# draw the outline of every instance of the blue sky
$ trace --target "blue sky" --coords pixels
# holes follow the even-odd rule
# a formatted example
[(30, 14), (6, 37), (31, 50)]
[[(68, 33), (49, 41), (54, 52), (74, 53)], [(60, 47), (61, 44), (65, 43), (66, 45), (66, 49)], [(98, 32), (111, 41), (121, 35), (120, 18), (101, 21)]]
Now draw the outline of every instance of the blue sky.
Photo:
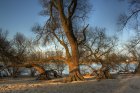
[[(0, 0), (0, 28), (4, 29), (9, 31), (9, 36), (12, 37), (14, 36), (16, 32), (20, 32), (24, 34), (25, 36), (29, 37), (33, 37), (34, 35), (31, 30), (34, 24), (39, 23), (41, 24), (45, 22), (46, 18), (42, 16), (39, 15), (39, 13), (42, 9), (41, 5), (40, 5), (38, 0)], [(91, 0), (91, 3), (93, 3), (93, 11), (91, 12), (87, 23), (89, 23), (91, 27), (92, 26), (97, 26), (104, 27), (107, 29), (107, 33), (110, 35), (116, 33), (117, 25), (116, 27), (116, 22), (119, 14), (123, 12), (127, 9), (127, 4), (123, 2), (118, 2), (118, 0)]]
[(32, 26), (36, 23), (43, 23), (45, 20), (45, 18), (41, 16), (39, 16), (39, 13), (41, 10), (42, 9), (40, 4), (39, 4), (38, 0), (0, 0), (0, 28), (4, 29), (9, 31), (9, 36), (12, 37), (16, 32), (20, 32), (24, 34), (28, 37), (32, 37), (33, 35), (32, 31), (31, 33)]

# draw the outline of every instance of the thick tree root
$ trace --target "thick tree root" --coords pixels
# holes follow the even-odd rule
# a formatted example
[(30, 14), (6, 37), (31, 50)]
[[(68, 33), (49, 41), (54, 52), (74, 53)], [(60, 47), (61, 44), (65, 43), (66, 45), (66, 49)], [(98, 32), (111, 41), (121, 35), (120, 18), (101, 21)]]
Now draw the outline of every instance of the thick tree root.
[(66, 82), (79, 81), (83, 81), (84, 79), (84, 77), (83, 76), (78, 73), (80, 72), (72, 72), (74, 73), (70, 73), (69, 77), (65, 78), (64, 80), (65, 84)]
[(99, 72), (98, 76), (96, 76), (96, 78), (98, 81), (102, 79), (113, 79), (112, 76), (109, 71), (103, 71)]

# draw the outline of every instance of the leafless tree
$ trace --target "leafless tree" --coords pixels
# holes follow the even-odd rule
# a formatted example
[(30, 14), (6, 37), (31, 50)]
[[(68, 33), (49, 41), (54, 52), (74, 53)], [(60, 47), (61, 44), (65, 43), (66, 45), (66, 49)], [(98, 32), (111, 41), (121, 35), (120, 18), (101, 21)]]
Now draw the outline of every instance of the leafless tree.
[(27, 51), (27, 47), (29, 46), (29, 42), (28, 41), (24, 35), (20, 33), (17, 33), (14, 37), (12, 44), (13, 42), (12, 47), (15, 51), (14, 57), (15, 61), (13, 65), (12, 63), (12, 66), (11, 66), (13, 70), (12, 73), (13, 71), (13, 77), (16, 77), (19, 70), (19, 66), (18, 68), (17, 64), (22, 64), (27, 61), (27, 56), (28, 52)]
[[(140, 14), (139, 16), (140, 12), (140, 0), (121, 0), (124, 1), (128, 2), (129, 6), (127, 11), (123, 14), (121, 14), (119, 18), (118, 23), (121, 28), (121, 30), (122, 30), (127, 27), (132, 28), (136, 31), (136, 34), (135, 38), (131, 39), (128, 44), (125, 45), (127, 50), (128, 50), (128, 54), (132, 54), (130, 55), (132, 56), (138, 61), (139, 59), (138, 54), (139, 56), (138, 49), (139, 45), (140, 29), (139, 30), (140, 23), (139, 18)], [(139, 72), (139, 64), (136, 70), (136, 72), (140, 73)]]
[[(39, 36), (39, 38), (43, 38), (45, 42), (51, 40), (55, 39), (54, 38), (64, 47), (66, 55), (66, 60), (64, 61), (68, 64), (70, 73), (69, 78), (66, 80), (71, 81), (84, 80), (84, 78), (80, 75), (79, 68), (79, 58), (78, 43), (82, 42), (84, 39), (78, 42), (78, 41), (75, 35), (75, 31), (74, 27), (75, 27), (74, 23), (81, 20), (83, 21), (86, 17), (89, 11), (87, 10), (91, 9), (88, 7), (90, 6), (88, 2), (89, 1), (77, 0), (69, 0), (71, 1), (63, 0), (40, 0), (43, 8), (43, 11), (40, 12), (42, 13), (40, 14), (49, 16), (49, 17), (45, 25), (46, 26), (40, 27), (39, 26), (34, 29), (36, 29), (35, 31)], [(84, 27), (81, 32), (85, 32), (87, 26)]]
[(17, 49), (16, 50), (16, 56), (18, 60), (17, 59), (17, 63), (22, 63), (26, 61), (28, 59), (26, 59), (28, 51), (27, 49), (29, 45), (29, 43), (30, 43), (24, 35), (20, 33), (17, 33), (14, 37), (13, 44), (13, 48)]
[(131, 60), (129, 61), (133, 62), (137, 62), (138, 66), (137, 64), (136, 71), (134, 72), (139, 73), (140, 71), (140, 67), (139, 62), (140, 58), (139, 60), (140, 56), (140, 51), (139, 53), (140, 45), (140, 39), (139, 35), (137, 36), (136, 36), (129, 40), (127, 44), (125, 44), (127, 52), (127, 53), (131, 58)]
[(121, 0), (124, 1), (128, 2), (129, 6), (128, 11), (127, 11), (123, 14), (120, 15), (118, 22), (119, 25), (121, 30), (122, 30), (129, 24), (131, 24), (131, 28), (132, 26), (138, 33), (139, 31), (139, 25), (140, 27), (139, 20), (140, 6), (140, 1), (138, 0)]
[(7, 39), (7, 35), (8, 33), (7, 32), (3, 32), (1, 28), (0, 31), (0, 57), (1, 63), (5, 66), (1, 69), (7, 69), (9, 72), (8, 66), (14, 63), (15, 63), (16, 59), (15, 58), (15, 53), (16, 53), (15, 49), (13, 49), (11, 42)]
[(81, 53), (79, 54), (81, 54), (80, 57), (81, 64), (88, 64), (95, 63), (100, 64), (102, 65), (101, 69), (106, 68), (112, 66), (113, 60), (112, 61), (108, 59), (110, 58), (109, 56), (113, 51), (114, 53), (113, 49), (115, 49), (115, 47), (117, 44), (117, 38), (115, 37), (108, 37), (105, 33), (105, 29), (99, 28), (95, 27), (97, 28), (91, 29), (91, 30), (87, 36), (86, 42), (80, 46)]

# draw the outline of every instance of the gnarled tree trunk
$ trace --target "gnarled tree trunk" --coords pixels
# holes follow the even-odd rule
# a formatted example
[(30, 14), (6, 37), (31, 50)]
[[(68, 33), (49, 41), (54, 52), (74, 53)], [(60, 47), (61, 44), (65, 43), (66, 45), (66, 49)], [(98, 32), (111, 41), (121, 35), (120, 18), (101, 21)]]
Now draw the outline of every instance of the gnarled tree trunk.
[(35, 64), (31, 64), (32, 67), (36, 69), (39, 73), (39, 77), (38, 75), (37, 80), (43, 80), (50, 79), (47, 75), (45, 70), (42, 66)]
[(69, 64), (69, 77), (65, 79), (67, 80), (65, 82), (78, 81), (84, 80), (84, 78), (80, 73), (79, 66), (74, 64), (71, 62)]
[(50, 80), (51, 78), (50, 73), (53, 73), (54, 77), (55, 78), (60, 77), (62, 77), (58, 75), (56, 71), (52, 70), (45, 70), (42, 66), (35, 64), (31, 64), (31, 67), (33, 67), (40, 73), (38, 77), (37, 76), (37, 80), (47, 80), (45, 79)]
[(65, 33), (70, 45), (71, 49), (71, 62), (68, 62), (69, 68), (70, 72), (69, 70), (70, 75), (69, 76), (68, 81), (75, 81), (84, 80), (83, 76), (80, 74), (79, 67), (79, 54), (78, 47), (78, 43), (73, 31), (72, 22), (72, 16), (74, 12), (77, 5), (77, 0), (73, 1), (74, 5), (73, 8), (74, 10), (70, 13), (72, 13), (71, 16), (67, 17), (65, 16), (62, 3), (61, 0), (58, 0), (58, 9), (60, 17), (61, 23), (62, 23), (62, 27)]
[(106, 64), (102, 62), (102, 66), (100, 70), (100, 73), (102, 77), (100, 78), (103, 79), (112, 79), (112, 75), (111, 75), (108, 67), (107, 64)]

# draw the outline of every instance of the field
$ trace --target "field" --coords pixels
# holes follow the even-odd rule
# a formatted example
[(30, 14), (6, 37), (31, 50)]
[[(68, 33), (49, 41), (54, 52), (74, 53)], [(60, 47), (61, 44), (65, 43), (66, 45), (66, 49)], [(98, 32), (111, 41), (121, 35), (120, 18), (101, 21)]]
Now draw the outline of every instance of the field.
[(77, 82), (65, 83), (61, 82), (62, 80), (63, 79), (58, 79), (47, 81), (48, 80), (39, 81), (35, 81), (34, 78), (18, 78), (14, 80), (15, 79), (11, 79), (5, 78), (7, 79), (1, 79), (0, 82), (0, 92), (3, 93), (140, 93), (140, 76), (128, 75), (126, 76), (120, 76), (116, 79), (101, 80), (99, 81), (93, 79)]

